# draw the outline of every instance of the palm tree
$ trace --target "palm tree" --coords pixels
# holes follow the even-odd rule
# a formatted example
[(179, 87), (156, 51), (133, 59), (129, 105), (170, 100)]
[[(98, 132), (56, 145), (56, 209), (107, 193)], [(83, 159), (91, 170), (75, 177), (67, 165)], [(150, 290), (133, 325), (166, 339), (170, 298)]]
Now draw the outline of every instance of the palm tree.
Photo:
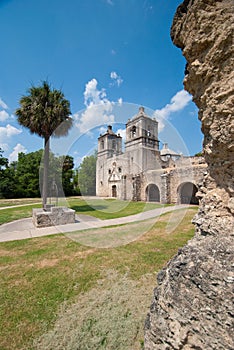
[(64, 98), (64, 94), (59, 90), (51, 89), (50, 85), (45, 80), (40, 87), (31, 86), (28, 91), (28, 95), (24, 96), (20, 99), (20, 107), (16, 111), (16, 116), (17, 114), (19, 124), (25, 127), (29, 128), (30, 132), (44, 138), (44, 159), (43, 182), (42, 199), (43, 197), (43, 208), (46, 209), (48, 190), (48, 176), (49, 160), (50, 138), (51, 136), (58, 137), (67, 135), (72, 125), (72, 119), (70, 116), (70, 102)]

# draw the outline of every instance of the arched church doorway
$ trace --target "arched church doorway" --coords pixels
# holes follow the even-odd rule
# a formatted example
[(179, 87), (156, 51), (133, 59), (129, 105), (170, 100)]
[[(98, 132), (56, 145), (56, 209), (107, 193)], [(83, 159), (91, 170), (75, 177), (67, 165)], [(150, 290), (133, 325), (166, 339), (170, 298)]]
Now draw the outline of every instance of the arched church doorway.
[(146, 200), (152, 202), (160, 202), (160, 194), (158, 186), (157, 186), (154, 184), (149, 184), (146, 188)]
[(182, 204), (199, 204), (198, 197), (197, 199), (196, 194), (198, 190), (196, 186), (192, 183), (191, 182), (187, 182), (182, 184), (181, 184), (178, 191), (179, 201)]
[(117, 189), (116, 185), (113, 185), (112, 188), (112, 197), (117, 197)]

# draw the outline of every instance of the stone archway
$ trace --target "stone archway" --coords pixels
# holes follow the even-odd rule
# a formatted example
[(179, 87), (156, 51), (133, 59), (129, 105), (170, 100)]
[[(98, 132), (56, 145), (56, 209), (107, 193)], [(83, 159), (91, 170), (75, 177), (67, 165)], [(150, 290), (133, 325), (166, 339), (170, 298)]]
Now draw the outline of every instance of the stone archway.
[(117, 187), (118, 186), (114, 185), (112, 187), (112, 197), (117, 197)]
[(158, 186), (154, 184), (149, 184), (146, 188), (146, 200), (150, 202), (160, 202), (160, 194)]
[(186, 183), (181, 184), (178, 189), (178, 195), (179, 203), (184, 204), (194, 204), (198, 205), (199, 203), (198, 199), (196, 196), (197, 191), (198, 193), (198, 188), (193, 183), (189, 182), (184, 182)]

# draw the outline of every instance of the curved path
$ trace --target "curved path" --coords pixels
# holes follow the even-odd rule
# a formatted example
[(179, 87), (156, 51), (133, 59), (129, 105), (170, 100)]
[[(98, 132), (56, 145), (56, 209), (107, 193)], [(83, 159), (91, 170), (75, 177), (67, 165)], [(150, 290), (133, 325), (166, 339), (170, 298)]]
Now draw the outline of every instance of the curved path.
[(137, 214), (129, 216), (113, 219), (105, 220), (101, 220), (94, 217), (80, 214), (81, 215), (76, 215), (76, 222), (72, 224), (61, 225), (53, 226), (42, 228), (37, 228), (33, 225), (32, 218), (21, 219), (8, 223), (4, 224), (0, 226), (0, 242), (4, 242), (9, 241), (25, 239), (44, 236), (71, 232), (88, 229), (104, 227), (115, 225), (125, 224), (145, 220), (156, 217), (168, 212), (172, 212), (175, 210), (189, 208), (189, 205), (176, 205), (174, 206), (162, 207)]

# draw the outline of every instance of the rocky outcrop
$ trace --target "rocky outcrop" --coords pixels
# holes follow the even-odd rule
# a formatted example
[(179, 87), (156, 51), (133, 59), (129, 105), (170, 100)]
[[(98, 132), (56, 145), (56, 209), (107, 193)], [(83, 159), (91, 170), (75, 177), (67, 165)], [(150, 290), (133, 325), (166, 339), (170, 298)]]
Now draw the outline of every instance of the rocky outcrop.
[(234, 247), (233, 240), (226, 236), (219, 236), (215, 239), (211, 236), (207, 236), (206, 239), (197, 239), (191, 240), (187, 246), (182, 249), (158, 275), (158, 286), (155, 290), (153, 302), (145, 324), (145, 349), (149, 350), (152, 349), (164, 350), (177, 349), (196, 349), (204, 350), (209, 349), (230, 350), (234, 348), (233, 336), (234, 332), (233, 325), (233, 319), (234, 315), (232, 298), (234, 278), (232, 273), (233, 269), (233, 255)]
[(171, 31), (172, 41), (181, 48), (187, 61), (184, 83), (185, 88), (193, 95), (193, 99), (199, 109), (199, 118), (202, 123), (202, 130), (204, 134), (204, 155), (210, 171), (204, 180), (204, 184), (200, 189), (201, 205), (199, 214), (196, 222), (201, 234), (230, 233), (231, 226), (233, 229), (233, 205), (234, 187), (233, 183), (234, 165), (234, 120), (233, 116), (234, 100), (233, 88), (234, 84), (234, 58), (233, 54), (234, 22), (234, 4), (232, 0), (215, 1), (211, 0), (187, 0), (178, 8)]
[(146, 321), (145, 330), (145, 349), (233, 349), (233, 304), (232, 300), (234, 277), (233, 273), (234, 261), (234, 130), (233, 108), (234, 104), (234, 67), (233, 42), (234, 20), (234, 0), (185, 0), (177, 9), (171, 31), (171, 36), (174, 44), (180, 48), (187, 61), (184, 83), (185, 88), (193, 95), (193, 99), (199, 109), (199, 117), (204, 135), (204, 155), (208, 166), (208, 170), (200, 187), (198, 195), (200, 199), (199, 211), (194, 220), (196, 235), (158, 275), (158, 286), (155, 291), (152, 305)]

